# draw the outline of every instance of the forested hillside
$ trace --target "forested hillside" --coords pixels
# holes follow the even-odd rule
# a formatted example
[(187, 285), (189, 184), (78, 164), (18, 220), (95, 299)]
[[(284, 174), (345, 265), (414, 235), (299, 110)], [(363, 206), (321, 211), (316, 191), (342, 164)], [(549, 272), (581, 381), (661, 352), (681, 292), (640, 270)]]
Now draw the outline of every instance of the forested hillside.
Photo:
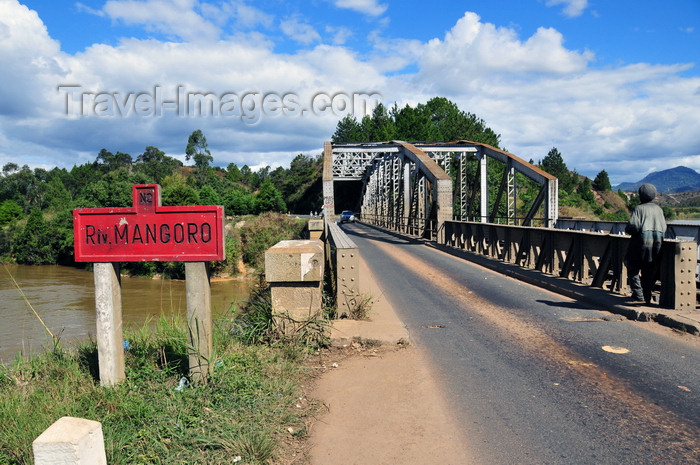
[[(336, 142), (358, 142), (396, 140), (445, 142), (459, 140), (465, 140), (484, 143), (499, 148), (500, 136), (487, 126), (484, 121), (473, 114), (460, 110), (457, 105), (445, 98), (436, 97), (423, 104), (399, 108), (395, 106), (389, 109), (381, 105), (377, 106), (372, 113), (359, 121), (352, 117), (346, 117), (338, 123), (332, 140)], [(631, 210), (638, 201), (634, 196), (628, 199), (622, 191), (613, 192), (607, 172), (603, 170), (592, 180), (579, 174), (567, 167), (559, 150), (554, 146), (539, 162), (529, 161), (559, 178), (559, 189), (560, 215), (612, 221), (627, 221)], [(536, 190), (526, 179), (518, 177), (520, 206), (528, 206)], [(496, 190), (504, 168), (496, 163), (490, 163), (488, 169), (489, 189)], [(476, 160), (470, 160), (470, 177), (476, 173)], [(479, 211), (468, 212), (470, 217), (480, 217)], [(504, 215), (505, 204), (498, 208), (499, 215)], [(495, 192), (490, 192), (490, 202), (496, 197)], [(524, 216), (527, 212), (519, 211), (518, 216)], [(672, 209), (667, 210), (669, 216), (673, 214)]]
[[(26, 264), (73, 263), (72, 209), (76, 208), (132, 206), (131, 187), (135, 184), (160, 183), (163, 205), (223, 205), (227, 216), (238, 216), (268, 212), (308, 213), (322, 209), (322, 158), (299, 154), (291, 162), (289, 168), (265, 166), (254, 171), (248, 165), (217, 167), (203, 131), (196, 130), (183, 142), (188, 166), (153, 146), (146, 146), (143, 152), (135, 156), (120, 151), (100, 150), (93, 162), (73, 166), (70, 170), (59, 168), (48, 170), (9, 163), (2, 167), (0, 182), (0, 255), (4, 261)], [(436, 97), (423, 104), (388, 109), (381, 104), (361, 120), (349, 117), (340, 120), (332, 137), (334, 142), (356, 142), (398, 140), (417, 141), (442, 141), (469, 140), (499, 147), (500, 137), (477, 116), (463, 111), (447, 99)], [(560, 152), (555, 146), (538, 162), (530, 161), (559, 178), (560, 216), (583, 217), (589, 219), (625, 221), (638, 201), (635, 195), (629, 197), (621, 191), (613, 192), (607, 173), (603, 169), (592, 181), (567, 167)], [(227, 245), (230, 262), (224, 265), (234, 269), (244, 253), (239, 245), (242, 237), (269, 236), (270, 241), (276, 236), (250, 226), (251, 231), (236, 232)], [(664, 211), (669, 219), (678, 212), (683, 220), (700, 214), (696, 197), (679, 202), (665, 202)], [(177, 276), (181, 270), (168, 264), (129, 264), (131, 272), (148, 274), (164, 272)], [(526, 206), (536, 192), (525, 179), (519, 179), (519, 195)], [(490, 189), (496, 189), (503, 168), (489, 164)], [(297, 226), (265, 217), (263, 221), (274, 230), (273, 222), (289, 231)], [(336, 205), (343, 204), (344, 200), (336, 200)], [(469, 169), (476, 170), (476, 163)]]
[[(233, 163), (224, 168), (213, 166), (214, 158), (210, 151), (204, 134), (197, 129), (186, 140), (186, 160), (193, 162), (193, 166), (187, 166), (153, 146), (147, 146), (142, 153), (135, 156), (118, 151), (100, 150), (93, 162), (74, 166), (70, 170), (59, 168), (48, 170), (9, 163), (3, 167), (0, 180), (0, 252), (3, 260), (25, 264), (47, 264), (52, 263), (73, 264), (72, 212), (74, 208), (127, 207), (132, 205), (131, 185), (156, 183), (161, 184), (162, 205), (223, 205), (227, 216), (236, 216), (269, 212), (307, 212), (320, 209), (322, 202), (321, 173), (323, 160), (300, 154), (295, 157), (288, 168), (279, 167), (272, 169), (265, 167), (254, 171), (246, 165), (239, 167)], [(132, 264), (131, 268), (137, 273), (139, 266), (147, 268), (146, 273), (161, 272), (162, 265)]]

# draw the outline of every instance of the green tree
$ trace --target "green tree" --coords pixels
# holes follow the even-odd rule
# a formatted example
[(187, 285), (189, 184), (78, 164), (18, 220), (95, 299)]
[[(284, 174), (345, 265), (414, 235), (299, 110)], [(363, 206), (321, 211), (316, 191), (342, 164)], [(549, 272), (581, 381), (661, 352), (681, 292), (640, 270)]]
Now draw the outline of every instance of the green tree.
[(593, 186), (600, 191), (611, 191), (612, 188), (608, 174), (604, 169), (598, 173), (593, 182)]
[(197, 173), (196, 175), (199, 186), (203, 185), (208, 175), (210, 168), (210, 163), (214, 160), (208, 148), (208, 144), (206, 138), (201, 130), (197, 129), (189, 136), (186, 148), (186, 160), (193, 159)]
[(561, 154), (556, 147), (553, 147), (543, 159), (539, 165), (547, 172), (557, 177), (559, 181), (559, 189), (564, 190), (567, 194), (572, 193), (574, 186), (574, 180)]
[(43, 215), (39, 209), (33, 209), (28, 217), (25, 227), (18, 231), (14, 236), (11, 251), (17, 263), (23, 264), (34, 265), (56, 263), (58, 254), (53, 246), (52, 239), (47, 224), (44, 220)]
[(103, 148), (101, 149), (96, 158), (95, 164), (105, 173), (114, 170), (121, 168), (129, 168), (132, 164), (132, 157), (127, 153), (117, 152), (115, 155)]
[(274, 180), (279, 180), (275, 184), (281, 192), (288, 208), (296, 212), (314, 210), (319, 210), (323, 204), (322, 193), (322, 156), (315, 159), (307, 155), (299, 154), (291, 161), (289, 170), (285, 170), (283, 178), (279, 179), (278, 173), (270, 177)]
[(174, 184), (163, 190), (162, 197), (162, 205), (167, 206), (194, 205), (200, 205), (200, 199), (197, 191), (193, 188), (185, 184)]
[(71, 196), (64, 184), (60, 176), (54, 174), (48, 182), (46, 188), (47, 206), (52, 209), (57, 210), (65, 209), (71, 203)]
[(276, 212), (282, 212), (286, 211), (286, 205), (281, 194), (269, 179), (262, 184), (258, 193), (255, 198), (256, 212), (259, 213), (271, 211)]
[(395, 120), (396, 135), (396, 139), (408, 141), (426, 141), (431, 140), (431, 129), (432, 125), (429, 113), (421, 108), (414, 108), (408, 105), (400, 109), (395, 105), (392, 109), (392, 114)]
[(675, 212), (672, 208), (668, 206), (663, 206), (662, 209), (664, 216), (666, 220), (671, 220), (675, 219)]
[(9, 199), (4, 201), (0, 205), (0, 226), (4, 226), (17, 219), (21, 218), (24, 214), (22, 207), (14, 200)]
[[(91, 163), (85, 163), (87, 164), (73, 166), (68, 175), (63, 181), (64, 185), (74, 200), (79, 203), (82, 199), (84, 190), (89, 184), (102, 178), (103, 173), (99, 170)], [(88, 205), (79, 205), (83, 207)]]
[(242, 187), (238, 186), (233, 186), (226, 194), (223, 200), (224, 209), (227, 214), (234, 215), (245, 215), (254, 213), (255, 209), (255, 197)]
[(249, 166), (246, 164), (240, 169), (241, 181), (242, 183), (249, 186), (251, 185), (251, 180), (253, 173)]
[(5, 164), (2, 169), (3, 174), (6, 178), (7, 177), (16, 172), (19, 170), (19, 166), (15, 163), (10, 162), (10, 163)]
[(338, 122), (336, 129), (332, 137), (332, 141), (337, 143), (350, 142), (361, 142), (366, 140), (363, 133), (361, 124), (357, 120), (354, 115), (347, 115)]
[(219, 194), (209, 185), (204, 185), (199, 192), (199, 198), (201, 205), (222, 205), (222, 200)]
[(591, 183), (589, 178), (584, 178), (582, 182), (578, 186), (577, 191), (582, 200), (590, 204), (593, 204), (595, 199), (593, 192), (591, 188)]
[(100, 179), (87, 185), (83, 191), (83, 197), (84, 201), (82, 206), (109, 207), (126, 207), (131, 206), (133, 202), (132, 195), (132, 185), (145, 182), (145, 178), (141, 175), (131, 176), (125, 169), (119, 169), (108, 173)]
[(0, 198), (5, 199), (13, 199), (27, 212), (34, 208), (42, 209), (45, 199), (45, 185), (36, 177), (35, 173), (26, 165), (19, 169), (13, 169), (10, 174), (1, 179), (1, 193)]
[(460, 110), (456, 104), (443, 97), (435, 97), (424, 104), (418, 104), (415, 108), (407, 105), (400, 109), (396, 105), (389, 111), (381, 104), (374, 108), (372, 114), (363, 117), (360, 123), (351, 115), (339, 121), (332, 139), (335, 142), (355, 142), (384, 141), (397, 139), (409, 141), (433, 141), (444, 142), (458, 140), (467, 140), (488, 144), (498, 148), (500, 136), (485, 125), (484, 121), (472, 114)]
[(226, 177), (232, 182), (241, 182), (242, 178), (241, 171), (236, 164), (237, 163), (230, 163), (227, 168), (227, 172)]
[(394, 127), (394, 122), (384, 105), (380, 103), (373, 110), (371, 116), (365, 116), (362, 120), (362, 131), (367, 141), (386, 141), (394, 139), (395, 128)]
[(137, 157), (136, 161), (140, 170), (152, 179), (154, 183), (160, 184), (163, 178), (172, 174), (177, 167), (182, 166), (182, 163), (178, 160), (168, 156), (164, 152), (153, 146), (147, 146), (144, 152)]

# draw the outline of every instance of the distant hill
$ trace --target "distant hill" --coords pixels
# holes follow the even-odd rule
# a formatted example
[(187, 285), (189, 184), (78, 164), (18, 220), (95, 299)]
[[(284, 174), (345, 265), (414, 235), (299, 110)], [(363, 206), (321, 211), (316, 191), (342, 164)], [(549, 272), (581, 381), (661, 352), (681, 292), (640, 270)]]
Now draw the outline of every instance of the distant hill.
[(635, 183), (627, 182), (614, 186), (615, 190), (620, 189), (627, 192), (633, 192), (637, 190), (641, 184), (650, 183), (654, 185), (659, 193), (676, 193), (700, 190), (700, 174), (694, 170), (683, 166), (679, 166), (674, 168), (652, 173), (643, 178), (642, 180)]

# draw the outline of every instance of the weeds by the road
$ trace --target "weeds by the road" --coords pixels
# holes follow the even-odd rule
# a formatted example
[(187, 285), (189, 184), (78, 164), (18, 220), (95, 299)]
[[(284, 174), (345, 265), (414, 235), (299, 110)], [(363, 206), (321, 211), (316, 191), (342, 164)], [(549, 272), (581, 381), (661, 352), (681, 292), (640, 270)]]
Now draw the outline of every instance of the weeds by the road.
[[(126, 333), (126, 380), (114, 387), (101, 387), (97, 378), (97, 350), (94, 341), (80, 346), (76, 352), (67, 352), (58, 345), (44, 355), (28, 359), (18, 358), (12, 366), (0, 368), (0, 464), (32, 464), (32, 441), (57, 419), (64, 416), (80, 417), (102, 422), (108, 464), (160, 464), (183, 463), (229, 464), (238, 462), (252, 464), (293, 462), (290, 457), (280, 458), (282, 449), (294, 454), (295, 446), (305, 436), (309, 402), (300, 401), (300, 382), (305, 375), (302, 361), (311, 350), (305, 344), (247, 344), (234, 334), (229, 320), (219, 321), (214, 334), (216, 356), (214, 373), (207, 382), (177, 391), (178, 381), (187, 374), (187, 330), (184, 321), (161, 319), (153, 329), (146, 328)], [(258, 342), (252, 336), (247, 342)]]

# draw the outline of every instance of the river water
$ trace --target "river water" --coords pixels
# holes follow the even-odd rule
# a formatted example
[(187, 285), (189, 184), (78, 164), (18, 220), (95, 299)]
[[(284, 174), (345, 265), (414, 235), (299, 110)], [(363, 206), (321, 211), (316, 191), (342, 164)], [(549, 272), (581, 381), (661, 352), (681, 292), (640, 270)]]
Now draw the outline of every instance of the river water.
[[(95, 308), (93, 272), (60, 266), (35, 266), (9, 265), (0, 267), (0, 363), (11, 363), (19, 353), (26, 355), (41, 353), (51, 340), (41, 321), (64, 343), (69, 344), (95, 336)], [(124, 328), (139, 327), (147, 321), (157, 320), (162, 315), (186, 315), (185, 281), (142, 278), (122, 278), (122, 316)], [(247, 299), (254, 280), (212, 280), (211, 287), (212, 314), (214, 318), (228, 313), (232, 304), (240, 304)], [(12, 277), (26, 297), (26, 301), (15, 286)]]

